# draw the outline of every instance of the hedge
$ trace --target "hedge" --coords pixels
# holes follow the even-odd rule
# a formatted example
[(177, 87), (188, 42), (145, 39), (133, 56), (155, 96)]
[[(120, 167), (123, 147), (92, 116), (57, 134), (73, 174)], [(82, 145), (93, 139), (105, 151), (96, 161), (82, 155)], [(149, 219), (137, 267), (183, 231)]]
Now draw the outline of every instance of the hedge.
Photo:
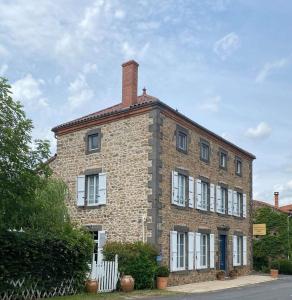
[(135, 280), (135, 289), (140, 289), (153, 288), (155, 284), (155, 277), (157, 266), (156, 259), (157, 255), (157, 251), (152, 245), (143, 243), (142, 242), (128, 243), (111, 242), (106, 244), (103, 250), (103, 253), (106, 260), (114, 260), (115, 255), (118, 255), (119, 268), (119, 272), (123, 275), (131, 275)]
[(0, 231), (0, 292), (5, 292), (15, 289), (10, 281), (23, 280), (22, 290), (26, 287), (33, 286), (41, 293), (50, 291), (59, 286), (63, 282), (69, 281), (75, 291), (83, 290), (85, 277), (88, 271), (88, 263), (90, 263), (93, 244), (89, 235), (78, 230), (73, 230), (62, 236), (55, 236), (25, 232), (13, 231)]

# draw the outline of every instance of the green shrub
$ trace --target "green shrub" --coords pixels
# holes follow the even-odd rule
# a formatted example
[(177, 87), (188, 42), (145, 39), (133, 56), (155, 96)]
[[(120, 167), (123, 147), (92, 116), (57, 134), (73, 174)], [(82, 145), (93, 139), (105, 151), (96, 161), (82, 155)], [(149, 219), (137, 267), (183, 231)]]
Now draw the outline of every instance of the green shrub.
[(280, 259), (282, 260), (278, 260), (278, 267), (279, 265), (278, 269), (280, 274), (292, 275), (292, 262), (286, 259)]
[(159, 277), (168, 277), (170, 273), (169, 268), (166, 266), (158, 266), (156, 272), (156, 276)]
[(91, 255), (93, 247), (92, 240), (89, 235), (78, 230), (73, 229), (62, 236), (46, 235), (42, 233), (34, 233), (14, 231), (4, 231), (0, 232), (0, 296), (1, 299), (1, 291), (15, 291), (10, 282), (12, 280), (25, 280), (23, 288), (28, 287), (37, 283), (36, 289), (43, 292), (52, 290), (60, 285), (62, 281), (73, 280), (72, 284), (75, 290), (79, 291), (83, 289), (85, 277), (88, 271), (88, 264), (91, 260)]
[(113, 260), (116, 254), (118, 255), (119, 267), (119, 273), (126, 275), (131, 275), (135, 280), (135, 289), (140, 289), (153, 288), (156, 270), (156, 261), (157, 251), (152, 245), (143, 243), (142, 242), (128, 243), (111, 242), (106, 244), (103, 250), (103, 253), (106, 260)]

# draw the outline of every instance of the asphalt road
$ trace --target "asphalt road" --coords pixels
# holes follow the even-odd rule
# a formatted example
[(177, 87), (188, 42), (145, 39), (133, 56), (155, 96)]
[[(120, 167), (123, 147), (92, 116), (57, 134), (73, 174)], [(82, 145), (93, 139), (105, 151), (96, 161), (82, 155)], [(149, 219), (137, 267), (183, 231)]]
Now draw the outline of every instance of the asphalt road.
[(217, 292), (198, 294), (192, 294), (167, 297), (156, 298), (156, 300), (216, 300), (238, 299), (243, 300), (292, 300), (292, 276), (282, 276), (276, 281), (275, 281), (253, 285), (243, 287), (235, 288)]

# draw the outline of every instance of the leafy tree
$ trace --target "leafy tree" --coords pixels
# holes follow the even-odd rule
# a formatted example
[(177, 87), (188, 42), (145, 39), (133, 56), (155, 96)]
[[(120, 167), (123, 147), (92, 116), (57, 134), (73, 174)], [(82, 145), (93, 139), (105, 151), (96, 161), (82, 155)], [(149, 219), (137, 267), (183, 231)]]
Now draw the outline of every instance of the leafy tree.
[(22, 227), (27, 227), (30, 214), (35, 198), (35, 191), (43, 186), (50, 173), (50, 168), (44, 163), (49, 157), (49, 145), (48, 141), (37, 140), (32, 142), (31, 132), (33, 128), (32, 121), (27, 118), (20, 103), (13, 100), (12, 96), (11, 87), (6, 79), (0, 77), (0, 228), (13, 228), (18, 229)]
[[(260, 236), (254, 239), (253, 244), (253, 248), (254, 264), (256, 269), (260, 269), (263, 267), (270, 267), (272, 260), (287, 258), (289, 248), (291, 249), (292, 242), (291, 231), (292, 231), (291, 222), (286, 213), (280, 212), (267, 207), (268, 208), (262, 208), (257, 210), (254, 219), (254, 224), (266, 224), (267, 232), (266, 236)], [(289, 236), (290, 242), (290, 246), (288, 246), (288, 220), (290, 223), (290, 232)]]

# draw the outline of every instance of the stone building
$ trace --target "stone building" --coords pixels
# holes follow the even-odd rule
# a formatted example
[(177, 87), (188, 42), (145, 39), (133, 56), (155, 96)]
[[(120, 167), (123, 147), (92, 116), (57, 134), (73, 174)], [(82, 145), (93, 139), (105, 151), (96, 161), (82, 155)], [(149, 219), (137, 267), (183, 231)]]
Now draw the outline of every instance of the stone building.
[(72, 220), (94, 232), (100, 251), (105, 238), (109, 241), (141, 241), (153, 243), (160, 252), (158, 259), (171, 269), (170, 285), (215, 279), (217, 269), (229, 271), (235, 268), (243, 275), (251, 270), (252, 212), (252, 163), (255, 157), (251, 154), (196, 123), (158, 99), (147, 94), (144, 88), (142, 95), (137, 96), (138, 64), (134, 61), (123, 63), (122, 90), (122, 103), (52, 128), (57, 140), (57, 153), (50, 163), (55, 175), (63, 179), (69, 185), (70, 195), (67, 203)]

